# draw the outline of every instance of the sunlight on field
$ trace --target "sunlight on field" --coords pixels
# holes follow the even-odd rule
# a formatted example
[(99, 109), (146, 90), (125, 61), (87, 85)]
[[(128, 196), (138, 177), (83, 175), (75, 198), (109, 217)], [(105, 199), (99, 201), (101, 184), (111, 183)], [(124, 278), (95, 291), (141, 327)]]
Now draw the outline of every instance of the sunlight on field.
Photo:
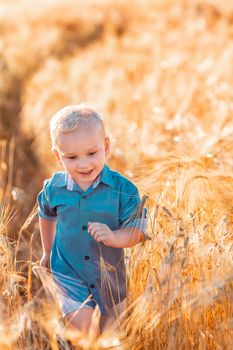
[[(78, 341), (83, 349), (233, 349), (233, 238), (233, 155), (233, 89), (233, 4), (229, 1), (141, 0), (129, 1), (86, 1), (44, 0), (37, 4), (24, 0), (16, 2), (0, 0), (0, 9), (0, 255), (0, 350), (69, 349), (69, 342)], [(135, 181), (142, 195), (148, 195), (149, 233), (152, 239), (130, 250), (126, 249), (129, 288), (127, 317), (120, 333), (109, 332), (96, 339), (94, 326), (88, 338), (65, 328), (53, 295), (49, 276), (38, 271), (38, 260), (42, 254), (35, 206), (35, 198), (44, 181), (58, 166), (52, 155), (47, 122), (53, 114), (64, 105), (82, 102), (88, 101), (104, 116), (112, 142), (109, 165)], [(95, 319), (99, 317), (97, 309)]]

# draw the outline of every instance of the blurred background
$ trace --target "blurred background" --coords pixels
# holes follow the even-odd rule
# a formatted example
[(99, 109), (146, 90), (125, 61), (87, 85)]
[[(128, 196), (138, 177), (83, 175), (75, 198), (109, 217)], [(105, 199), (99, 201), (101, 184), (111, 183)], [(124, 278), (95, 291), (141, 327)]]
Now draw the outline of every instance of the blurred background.
[[(228, 0), (117, 0), (41, 0), (37, 3), (26, 0), (0, 0), (0, 196), (1, 216), (8, 202), (13, 209), (14, 215), (8, 224), (10, 214), (2, 220), (2, 225), (12, 239), (16, 239), (23, 231), (24, 243), (30, 244), (32, 232), (38, 232), (36, 216), (30, 215), (36, 202), (36, 196), (46, 178), (59, 168), (52, 154), (48, 128), (48, 122), (52, 115), (65, 105), (87, 102), (103, 115), (111, 138), (111, 155), (109, 162), (112, 168), (122, 172), (137, 184), (141, 194), (149, 194), (150, 206), (154, 216), (159, 206), (173, 210), (184, 225), (191, 226), (190, 235), (198, 230), (192, 219), (198, 213), (203, 213), (199, 218), (199, 227), (203, 235), (207, 226), (213, 229), (204, 242), (233, 244), (228, 235), (232, 227), (233, 159), (233, 2)], [(162, 212), (158, 230), (172, 238), (171, 222), (164, 219), (170, 212)], [(42, 251), (39, 243), (35, 244), (35, 261)]]
[[(17, 208), (22, 213), (16, 216), (17, 222), (28, 215), (35, 200), (35, 195), (42, 185), (42, 180), (58, 167), (51, 153), (48, 129), (48, 121), (57, 110), (66, 105), (86, 101), (104, 115), (112, 140), (111, 165), (129, 176), (138, 176), (148, 183), (145, 172), (150, 163), (167, 156), (184, 156), (198, 159), (207, 155), (207, 161), (212, 163), (213, 155), (217, 156), (216, 142), (224, 142), (232, 136), (232, 89), (233, 73), (232, 69), (233, 5), (231, 1), (136, 0), (132, 1), (94, 0), (86, 1), (42, 0), (37, 4), (24, 0), (17, 1), (5, 0), (0, 2), (0, 104), (1, 188), (12, 194)], [(224, 166), (232, 171), (231, 149), (226, 149)], [(224, 124), (224, 131), (221, 139), (219, 134)]]

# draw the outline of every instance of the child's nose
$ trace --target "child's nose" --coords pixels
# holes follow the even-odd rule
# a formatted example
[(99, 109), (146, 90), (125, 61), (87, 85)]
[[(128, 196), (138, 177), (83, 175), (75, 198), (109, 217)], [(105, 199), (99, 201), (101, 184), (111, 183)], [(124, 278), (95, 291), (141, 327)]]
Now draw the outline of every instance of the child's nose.
[(88, 160), (86, 159), (79, 159), (77, 163), (78, 168), (83, 169), (87, 168), (89, 164)]

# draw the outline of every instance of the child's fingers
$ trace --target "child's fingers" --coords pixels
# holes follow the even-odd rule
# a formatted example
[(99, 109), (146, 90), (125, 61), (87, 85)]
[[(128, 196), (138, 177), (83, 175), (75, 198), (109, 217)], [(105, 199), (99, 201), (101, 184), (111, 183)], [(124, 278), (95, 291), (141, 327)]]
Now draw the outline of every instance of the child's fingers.
[[(108, 241), (106, 241), (106, 232), (104, 232), (104, 229), (103, 231), (105, 225), (104, 224), (100, 224), (100, 226), (97, 230), (97, 228), (95, 228), (95, 225), (91, 226), (89, 231), (89, 228), (88, 231), (97, 242), (102, 242), (106, 245), (108, 245)], [(96, 224), (98, 224), (97, 222)]]
[(105, 237), (105, 235), (103, 234), (96, 234), (95, 239), (97, 242), (101, 242), (104, 241)]
[(90, 227), (89, 225), (88, 229), (88, 233), (90, 233), (92, 235), (95, 233), (98, 228), (94, 226), (92, 226)]
[(94, 239), (97, 239), (95, 238), (101, 234), (104, 234), (103, 230), (101, 229), (93, 229), (93, 231), (92, 229), (90, 233)]
[(88, 227), (92, 227), (96, 225), (104, 225), (102, 223), (96, 222), (88, 222)]
[(92, 223), (89, 224), (88, 222), (88, 232), (91, 233), (92, 231), (93, 230), (102, 229), (104, 225), (100, 223), (96, 222)]

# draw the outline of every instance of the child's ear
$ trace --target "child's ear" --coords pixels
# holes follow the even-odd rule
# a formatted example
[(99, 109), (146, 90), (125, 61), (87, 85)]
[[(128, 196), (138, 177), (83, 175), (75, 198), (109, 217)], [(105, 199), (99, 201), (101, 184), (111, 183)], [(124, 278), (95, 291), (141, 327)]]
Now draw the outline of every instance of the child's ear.
[(55, 156), (58, 162), (61, 163), (60, 155), (59, 154), (57, 150), (55, 149), (51, 150), (53, 151), (53, 153)]
[(105, 150), (105, 156), (108, 156), (110, 152), (110, 141), (109, 137), (106, 136), (104, 140)]

